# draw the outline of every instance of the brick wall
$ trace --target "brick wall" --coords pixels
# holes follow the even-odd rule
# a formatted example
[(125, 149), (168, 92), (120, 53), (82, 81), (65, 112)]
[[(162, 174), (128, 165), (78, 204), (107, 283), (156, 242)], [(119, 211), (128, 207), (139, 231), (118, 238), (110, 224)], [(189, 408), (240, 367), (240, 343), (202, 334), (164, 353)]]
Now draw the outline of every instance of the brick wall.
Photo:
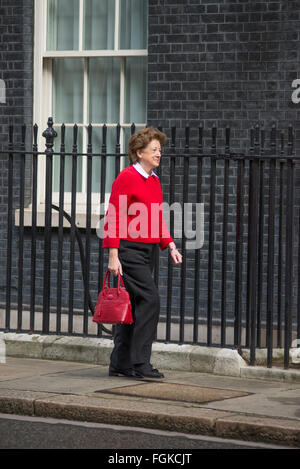
[(293, 104), (291, 99), (293, 80), (300, 77), (300, 49), (299, 45), (300, 23), (300, 2), (281, 0), (277, 1), (263, 0), (258, 1), (204, 0), (149, 0), (149, 75), (148, 118), (150, 122), (168, 129), (173, 125), (183, 127), (188, 124), (197, 127), (200, 121), (210, 128), (214, 122), (221, 129), (228, 125), (232, 127), (235, 147), (243, 147), (248, 140), (250, 127), (258, 122), (263, 123), (268, 129), (273, 121), (281, 128), (286, 128), (289, 122), (293, 123), (297, 130), (297, 140), (300, 140), (299, 105)]
[[(33, 77), (33, 21), (34, 17), (33, 6), (33, 0), (0, 0), (0, 78), (5, 83), (6, 93), (6, 103), (0, 103), (0, 150), (7, 148), (8, 138), (8, 127), (11, 123), (15, 128), (14, 140), (19, 143), (21, 139), (21, 127), (24, 123), (28, 126), (26, 140), (27, 145), (31, 140), (32, 111)], [(1, 261), (0, 278), (0, 290), (1, 298), (5, 293), (5, 278), (7, 227), (7, 197), (8, 163), (7, 155), (0, 153), (0, 257)], [(14, 190), (13, 195), (14, 207), (18, 206), (19, 189), (20, 185), (19, 174), (19, 155), (15, 156)], [(30, 160), (26, 166), (26, 187), (30, 187)], [(14, 227), (13, 238), (13, 253), (17, 253), (17, 229)], [(17, 272), (17, 256), (13, 255), (14, 277)], [(12, 291), (16, 291), (16, 276), (11, 283), (14, 287)]]
[(0, 144), (7, 142), (8, 136), (7, 128), (8, 124), (20, 125), (25, 124), (32, 125), (32, 105), (33, 83), (33, 21), (34, 17), (33, 6), (33, 0), (0, 0), (0, 78), (5, 81), (6, 89), (6, 104), (0, 104)]
[[(224, 151), (224, 128), (230, 125), (232, 150), (249, 150), (250, 128), (257, 124), (264, 125), (266, 132), (266, 146), (269, 146), (269, 132), (273, 123), (286, 132), (290, 122), (294, 125), (297, 149), (300, 143), (300, 104), (292, 103), (292, 81), (300, 77), (300, 1), (198, 0), (149, 0), (149, 16), (148, 123), (163, 128), (170, 138), (172, 125), (177, 127), (177, 143), (184, 147), (184, 127), (190, 125), (191, 146), (197, 145), (198, 125), (203, 122), (206, 149), (210, 151), (211, 139), (211, 127), (216, 124), (218, 149)], [(214, 316), (219, 317), (221, 306), (221, 291), (222, 221), (224, 183), (223, 182), (224, 168), (221, 162), (217, 166), (217, 174), (214, 279)], [(208, 245), (209, 235), (208, 230), (210, 210), (209, 200), (210, 162), (208, 158), (203, 162), (202, 201), (205, 205), (205, 243), (201, 250), (200, 314), (205, 317), (207, 308)], [(227, 293), (229, 317), (234, 310), (235, 252), (235, 203), (233, 197), (229, 210), (228, 274)], [(193, 288), (194, 252), (187, 252), (186, 312), (192, 316), (194, 297)], [(175, 201), (183, 201), (183, 158), (176, 161), (176, 176)], [(195, 200), (196, 187), (196, 161), (191, 159), (189, 175), (189, 201)], [(166, 158), (162, 163), (162, 179), (165, 198), (168, 202), (170, 163)], [(174, 313), (178, 312), (180, 282), (178, 278), (173, 293)], [(243, 279), (243, 301), (246, 302), (247, 260), (245, 251)], [(231, 171), (230, 190), (234, 195), (236, 186), (235, 169)], [(268, 234), (265, 229), (263, 241), (266, 254)], [(162, 278), (165, 272), (166, 260), (162, 256)], [(244, 240), (247, 244), (247, 228), (245, 219)], [(297, 209), (299, 205), (299, 193), (295, 192)], [(263, 312), (267, 305), (263, 297)], [(265, 183), (267, 188), (268, 181), (266, 169)], [(266, 262), (263, 267), (265, 282)], [(179, 277), (177, 267), (174, 276)], [(247, 184), (248, 172), (244, 178)], [(278, 263), (274, 268), (278, 272)], [(177, 244), (182, 245), (179, 238)]]

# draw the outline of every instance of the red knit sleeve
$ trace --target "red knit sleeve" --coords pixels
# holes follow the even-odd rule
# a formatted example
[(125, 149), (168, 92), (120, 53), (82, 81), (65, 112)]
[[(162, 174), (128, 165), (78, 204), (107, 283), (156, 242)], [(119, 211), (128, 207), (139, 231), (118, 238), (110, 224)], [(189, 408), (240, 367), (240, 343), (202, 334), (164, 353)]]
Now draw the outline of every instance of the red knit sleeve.
[(120, 240), (124, 231), (126, 236), (127, 229), (127, 218), (128, 206), (131, 196), (131, 191), (130, 176), (125, 172), (121, 172), (113, 183), (108, 208), (105, 219), (103, 241), (103, 248), (111, 248), (109, 247), (119, 248)]
[[(163, 212), (163, 210), (161, 210), (160, 230), (160, 240), (159, 245), (161, 250), (164, 250), (169, 244), (169, 243), (173, 242), (173, 239), (170, 234), (167, 226)], [(160, 190), (161, 194), (161, 205), (163, 201), (163, 196), (161, 186), (159, 181)]]

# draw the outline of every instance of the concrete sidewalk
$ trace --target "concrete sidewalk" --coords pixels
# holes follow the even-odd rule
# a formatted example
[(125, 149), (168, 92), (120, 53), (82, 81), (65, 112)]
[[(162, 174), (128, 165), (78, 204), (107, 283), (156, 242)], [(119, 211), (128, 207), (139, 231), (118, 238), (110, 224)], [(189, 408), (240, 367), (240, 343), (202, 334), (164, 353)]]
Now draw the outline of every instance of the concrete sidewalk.
[[(251, 378), (241, 374), (235, 376), (222, 373), (184, 370), (185, 369), (164, 369), (165, 380), (141, 380), (109, 377), (107, 364), (92, 363), (91, 360), (83, 362), (69, 361), (66, 347), (64, 360), (60, 343), (60, 360), (57, 356), (58, 350), (47, 358), (42, 356), (27, 358), (21, 356), (21, 345), (18, 349), (15, 341), (14, 356), (7, 352), (4, 364), (0, 362), (0, 413), (17, 414), (132, 426), (227, 438), (241, 439), (296, 447), (300, 447), (300, 389), (299, 370), (280, 370), (280, 374), (269, 375), (268, 371), (263, 375), (260, 370), (255, 378), (255, 369), (267, 370), (262, 367), (253, 367)], [(12, 343), (5, 334), (8, 352)], [(51, 338), (48, 338), (48, 355), (51, 349)], [(42, 341), (44, 352), (47, 348), (45, 337)], [(105, 361), (105, 349), (101, 347), (103, 361)], [(158, 354), (153, 364), (158, 365)], [(176, 359), (170, 352), (170, 361)], [(283, 378), (283, 373), (287, 373), (287, 378)], [(32, 338), (26, 342), (33, 343)]]

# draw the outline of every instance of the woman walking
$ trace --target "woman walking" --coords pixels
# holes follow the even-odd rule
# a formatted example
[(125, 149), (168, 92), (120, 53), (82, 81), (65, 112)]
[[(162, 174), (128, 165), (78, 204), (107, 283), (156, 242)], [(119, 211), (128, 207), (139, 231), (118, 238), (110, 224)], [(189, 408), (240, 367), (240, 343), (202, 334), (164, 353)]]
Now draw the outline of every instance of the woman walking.
[(159, 179), (153, 170), (159, 166), (161, 157), (161, 147), (166, 141), (166, 135), (151, 126), (132, 135), (129, 141), (128, 150), (131, 165), (122, 171), (113, 183), (104, 231), (103, 247), (109, 249), (109, 256), (108, 269), (115, 275), (122, 274), (126, 289), (129, 293), (131, 301), (134, 321), (133, 325), (116, 325), (113, 351), (111, 355), (109, 371), (110, 376), (140, 377), (163, 378), (163, 374), (153, 367), (150, 362), (151, 352), (159, 317), (160, 301), (158, 290), (152, 277), (153, 263), (155, 255), (155, 249), (159, 246), (162, 251), (168, 247), (174, 264), (179, 264), (183, 261), (167, 228), (162, 211), (163, 196)]

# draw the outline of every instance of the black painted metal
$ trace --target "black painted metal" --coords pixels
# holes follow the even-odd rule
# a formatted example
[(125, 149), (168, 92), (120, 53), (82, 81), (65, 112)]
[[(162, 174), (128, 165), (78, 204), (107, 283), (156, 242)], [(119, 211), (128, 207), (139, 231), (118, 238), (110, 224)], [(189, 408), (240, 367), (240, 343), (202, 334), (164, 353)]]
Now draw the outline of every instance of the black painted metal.
[[(284, 218), (284, 194), (283, 196), (284, 188), (284, 171), (285, 161), (281, 160), (279, 164), (280, 165), (279, 184), (280, 188), (279, 205), (279, 222), (278, 245), (278, 283), (277, 287), (278, 293), (277, 321), (277, 339), (278, 347), (282, 348), (282, 318), (283, 314), (282, 311), (283, 303), (282, 299), (283, 293), (283, 253), (283, 240)], [(284, 158), (284, 136), (281, 132), (281, 149), (280, 156)]]
[(31, 282), (30, 317), (30, 330), (33, 332), (35, 328), (35, 300), (36, 290), (35, 286), (36, 282), (36, 238), (37, 216), (37, 185), (38, 163), (38, 159), (37, 155), (38, 149), (37, 139), (38, 133), (38, 127), (35, 123), (33, 130), (33, 141), (32, 164), (32, 216), (31, 239)]
[[(164, 292), (166, 298), (165, 315), (165, 342), (202, 344), (209, 346), (234, 347), (240, 350), (245, 347), (250, 349), (250, 364), (255, 365), (257, 348), (266, 347), (268, 368), (272, 366), (274, 347), (284, 347), (284, 366), (288, 368), (292, 334), (300, 332), (300, 296), (298, 291), (297, 312), (292, 323), (294, 277), (294, 241), (300, 246), (299, 233), (293, 228), (300, 225), (300, 215), (294, 208), (295, 190), (295, 170), (300, 157), (294, 154), (294, 136), (292, 127), (288, 129), (287, 151), (283, 134), (272, 125), (269, 143), (265, 144), (266, 130), (257, 126), (250, 129), (250, 149), (248, 154), (233, 153), (230, 128), (225, 129), (224, 153), (217, 151), (217, 129), (214, 125), (210, 131), (210, 150), (205, 152), (204, 128), (201, 124), (198, 129), (198, 142), (191, 144), (192, 129), (185, 127), (183, 147), (177, 144), (176, 127), (171, 128), (170, 146), (166, 148), (158, 173), (160, 177), (165, 176), (165, 168), (169, 171), (168, 182), (164, 195), (171, 207), (180, 195), (183, 204), (192, 201), (202, 203), (206, 195), (207, 225), (204, 247), (191, 254), (187, 248), (184, 209), (182, 213), (182, 238), (176, 241), (183, 255), (183, 264), (178, 268), (173, 266), (169, 255), (165, 267), (167, 277)], [(93, 128), (90, 124), (87, 129), (87, 153), (79, 152), (77, 143), (78, 127), (73, 126), (73, 144), (71, 152), (66, 152), (65, 137), (65, 125), (61, 126), (61, 140), (60, 151), (54, 151), (54, 144), (57, 134), (53, 127), (53, 120), (49, 118), (48, 127), (42, 135), (46, 140), (46, 151), (38, 151), (38, 127), (33, 127), (33, 147), (27, 152), (25, 146), (26, 127), (21, 128), (21, 143), (16, 147), (13, 127), (9, 128), (8, 157), (6, 285), (5, 331), (11, 330), (13, 258), (17, 255), (17, 264), (16, 331), (23, 331), (24, 288), (24, 243), (29, 232), (31, 241), (30, 276), (29, 332), (36, 332), (35, 319), (37, 304), (37, 241), (41, 231), (37, 226), (37, 190), (39, 155), (43, 155), (46, 161), (45, 178), (45, 224), (43, 228), (43, 298), (42, 333), (61, 333), (63, 266), (64, 245), (68, 242), (69, 250), (68, 309), (68, 334), (74, 334), (74, 318), (78, 319), (78, 312), (74, 310), (76, 245), (79, 249), (84, 293), (81, 336), (89, 336), (89, 315), (95, 310), (91, 297), (91, 244), (94, 233), (91, 227), (93, 157), (101, 157), (101, 174), (99, 190), (99, 204), (104, 205), (107, 157), (115, 157), (115, 174), (119, 174), (121, 163), (121, 126), (117, 125), (115, 153), (107, 154), (107, 126), (103, 125), (101, 153), (97, 153), (93, 145)], [(86, 158), (86, 227), (80, 233), (76, 223), (77, 181), (78, 157)], [(26, 163), (31, 158), (31, 202), (32, 224), (28, 232), (24, 226)], [(71, 213), (64, 211), (65, 193), (65, 155), (72, 157), (71, 188)], [(58, 155), (60, 163), (59, 206), (52, 203), (53, 155)], [(52, 209), (58, 212), (56, 264), (52, 266)], [(98, 239), (98, 293), (102, 285), (105, 259), (101, 239)], [(14, 253), (13, 244), (14, 231), (13, 220), (15, 207), (19, 210), (19, 226), (17, 230), (18, 251)], [(155, 261), (154, 277), (159, 286), (161, 271), (161, 257), (158, 249)], [(230, 314), (228, 282), (234, 278), (234, 300)], [(190, 311), (187, 304), (187, 287), (193, 290), (194, 301)], [(111, 335), (113, 331), (99, 325), (96, 336)], [(18, 196), (14, 199), (14, 178), (16, 174), (19, 182)], [(52, 292), (51, 279), (56, 275), (56, 304)], [(298, 289), (300, 284), (300, 257), (298, 252), (297, 276), (296, 280)], [(178, 296), (179, 316), (173, 313), (175, 305), (174, 291)], [(56, 312), (56, 328), (50, 326), (50, 313)], [(206, 333), (206, 341), (199, 342), (199, 332), (203, 326)], [(174, 212), (170, 210), (170, 232), (174, 232)], [(229, 324), (233, 318), (233, 341), (229, 342)], [(179, 323), (179, 336), (174, 339), (174, 321)], [(192, 173), (197, 185), (193, 194), (190, 189)], [(190, 263), (193, 259), (193, 283), (187, 284), (191, 276)], [(230, 243), (235, 245), (234, 256), (229, 255)], [(192, 329), (191, 338), (187, 338), (187, 325)], [(180, 167), (182, 184), (176, 183)], [(214, 330), (217, 326), (220, 339), (215, 339)], [(71, 227), (64, 229), (64, 219), (68, 220)], [(232, 223), (234, 227), (233, 244), (230, 236)], [(218, 245), (216, 237), (218, 232), (222, 235)], [(229, 267), (233, 262), (234, 267), (231, 276)], [(220, 305), (220, 314), (218, 318), (217, 301)], [(203, 289), (204, 278), (206, 286), (204, 298)], [(133, 123), (130, 134), (136, 131)], [(222, 202), (216, 196), (222, 193)], [(206, 311), (202, 303), (206, 300)], [(247, 239), (243, 234), (246, 227)]]
[(212, 129), (211, 159), (210, 189), (210, 198), (209, 221), (209, 248), (208, 271), (208, 295), (207, 318), (207, 344), (208, 346), (212, 345), (212, 327), (213, 305), (213, 285), (214, 281), (213, 277), (214, 261), (214, 249), (215, 245), (214, 241), (215, 231), (215, 202), (216, 180), (216, 143), (217, 129), (215, 124)]
[(228, 234), (228, 218), (229, 176), (230, 148), (230, 129), (226, 128), (225, 154), (224, 163), (224, 182), (223, 205), (223, 226), (222, 239), (222, 268), (221, 266), (222, 274), (221, 309), (222, 313), (221, 318), (221, 346), (224, 347), (226, 343), (226, 318), (227, 306), (226, 301), (227, 297), (226, 295), (227, 291), (226, 287), (227, 281), (227, 256)]
[[(179, 343), (184, 343), (185, 325), (186, 295), (185, 297), (186, 287), (186, 271), (187, 267), (186, 262), (186, 239), (184, 233), (185, 222), (184, 217), (186, 211), (182, 210), (182, 226), (181, 249), (182, 255), (183, 257), (181, 267), (180, 299), (180, 313), (179, 336)], [(188, 203), (188, 191), (189, 169), (189, 141), (190, 131), (189, 127), (185, 127), (185, 141), (183, 169), (183, 183), (182, 188), (183, 192), (182, 196), (183, 206)]]
[(284, 349), (284, 367), (289, 368), (289, 352), (291, 344), (291, 329), (292, 323), (291, 319), (293, 294), (292, 287), (293, 263), (293, 233), (294, 211), (294, 163), (292, 158), (294, 141), (293, 129), (290, 125), (288, 136), (288, 147), (287, 170), (287, 191), (286, 214), (286, 249), (285, 272), (285, 318)]
[[(274, 157), (269, 164), (269, 195), (268, 232), (268, 250), (267, 293), (267, 329), (266, 333), (267, 337), (267, 366), (271, 368), (272, 364), (273, 338), (273, 321), (274, 299), (274, 284), (273, 280), (274, 276), (274, 259), (275, 247), (274, 243), (275, 239), (275, 188), (276, 160)], [(271, 152), (274, 156), (276, 153), (276, 128), (273, 124), (271, 136)]]
[(65, 180), (65, 154), (64, 156), (65, 148), (65, 126), (66, 125), (62, 124), (61, 129), (61, 143), (60, 150), (61, 154), (60, 159), (60, 170), (59, 193), (59, 211), (58, 234), (58, 238), (57, 261), (58, 266), (57, 269), (57, 308), (56, 329), (56, 333), (59, 334), (61, 333), (61, 321), (62, 299), (62, 275), (63, 257), (64, 235), (63, 225), (64, 221), (64, 215), (63, 210), (64, 206)]
[[(194, 306), (193, 329), (193, 343), (196, 344), (198, 343), (198, 337), (199, 335), (198, 331), (199, 311), (199, 286), (200, 278), (201, 260), (200, 256), (201, 252), (200, 249), (195, 249), (195, 267), (194, 290)], [(201, 204), (202, 190), (202, 182), (203, 160), (203, 125), (200, 125), (198, 131), (198, 146), (197, 169), (197, 183), (196, 202)], [(175, 161), (174, 166), (175, 168)]]
[(52, 231), (51, 229), (52, 213), (51, 207), (52, 203), (52, 176), (53, 150), (54, 140), (58, 133), (53, 128), (53, 118), (48, 118), (48, 128), (43, 132), (43, 136), (46, 140), (46, 146), (45, 153), (46, 157), (45, 192), (45, 217), (44, 240), (44, 261), (43, 284), (43, 322), (42, 329), (43, 333), (49, 333), (50, 319), (50, 289), (51, 267), (51, 237)]
[(5, 329), (7, 332), (10, 328), (11, 297), (11, 288), (12, 266), (12, 234), (13, 200), (13, 138), (14, 134), (13, 130), (13, 126), (9, 126), (8, 163), (8, 176), (7, 205), (7, 252), (6, 275), (6, 310)]
[(24, 208), (25, 186), (25, 145), (25, 141), (26, 129), (23, 124), (21, 131), (21, 144), (20, 165), (19, 184), (20, 188), (19, 195), (19, 227), (19, 240), (18, 263), (18, 304), (17, 327), (17, 331), (22, 331), (22, 314), (23, 292), (23, 270), (24, 248)]
[(244, 204), (244, 183), (245, 161), (241, 155), (237, 160), (237, 184), (236, 207), (236, 232), (235, 247), (236, 251), (235, 256), (235, 295), (234, 318), (234, 344), (237, 349), (241, 349), (241, 337), (242, 315), (242, 264), (243, 234), (244, 233), (243, 226)]
[[(170, 342), (171, 336), (172, 299), (173, 273), (173, 266), (170, 255), (168, 258), (168, 273), (167, 294), (166, 317), (166, 340)], [(175, 201), (175, 172), (176, 158), (175, 154), (176, 142), (176, 128), (172, 126), (171, 133), (171, 146), (170, 167), (169, 190), (169, 203), (171, 207)], [(174, 233), (174, 213), (172, 210), (170, 213), (170, 231)], [(158, 283), (158, 278), (156, 278), (156, 282)]]

